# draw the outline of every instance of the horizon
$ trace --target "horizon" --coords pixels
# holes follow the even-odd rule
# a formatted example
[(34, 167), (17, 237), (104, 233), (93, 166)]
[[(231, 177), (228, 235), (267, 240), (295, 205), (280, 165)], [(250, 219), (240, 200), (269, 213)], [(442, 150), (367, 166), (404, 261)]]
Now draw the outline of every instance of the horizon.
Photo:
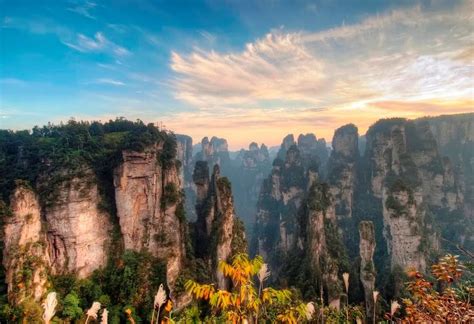
[(0, 129), (30, 129), (34, 126), (68, 120), (71, 115), (78, 120), (107, 120), (118, 116), (161, 124), (177, 133), (189, 135), (197, 142), (206, 135), (226, 138), (232, 151), (246, 147), (253, 141), (275, 147), (287, 133), (312, 133), (330, 143), (335, 129), (345, 124), (354, 123), (362, 135), (377, 119), (395, 117), (414, 119), (425, 116), (473, 112), (474, 86), (472, 81), (474, 53), (472, 27), (474, 21), (471, 1), (409, 2), (359, 2), (355, 5), (342, 1), (302, 1), (295, 4), (285, 1), (262, 1), (251, 3), (208, 1), (193, 2), (113, 1), (44, 1), (37, 3), (2, 0), (0, 4), (3, 13), (0, 17), (0, 44), (2, 51), (0, 77)]
[[(245, 146), (233, 146), (231, 142), (227, 138), (223, 137), (218, 134), (211, 134), (198, 138), (191, 137), (193, 147), (196, 145), (201, 145), (201, 142), (204, 137), (208, 137), (209, 141), (213, 137), (221, 138), (226, 140), (229, 148), (229, 152), (238, 152), (243, 149), (248, 150), (251, 143), (257, 143), (259, 147), (263, 144), (265, 144), (269, 150), (278, 148), (280, 147), (285, 136), (290, 135), (294, 135), (296, 141), (300, 134), (314, 134), (318, 140), (323, 138), (326, 142), (326, 147), (332, 150), (332, 145), (333, 135), (329, 138), (318, 136), (318, 134), (310, 131), (305, 133), (288, 131), (282, 133), (282, 135), (279, 140), (277, 138), (273, 144), (255, 140), (251, 141)], [(80, 122), (93, 122), (95, 121), (103, 123), (109, 122), (106, 120), (78, 120), (73, 117), (66, 120), (62, 120), (57, 123), (48, 122), (43, 125), (34, 125), (40, 127), (49, 124), (57, 125), (62, 123), (64, 124), (68, 122), (68, 120), (73, 120)], [(474, 112), (470, 112), (466, 113), (449, 114), (433, 115), (426, 115), (417, 118), (434, 118), (465, 115), (474, 115)], [(368, 129), (374, 124), (384, 118), (380, 118), (370, 125), (362, 132), (357, 124), (353, 124), (358, 128), (359, 138), (366, 136)], [(172, 132), (177, 135), (190, 135), (176, 132), (174, 130), (163, 128), (163, 130)], [(13, 131), (23, 131), (25, 130), (31, 132), (32, 128), (28, 129), (7, 129)], [(333, 133), (339, 128), (346, 125), (351, 124), (351, 122), (337, 126), (333, 131)], [(151, 122), (157, 127), (161, 129), (164, 125), (160, 125), (159, 122)], [(113, 120), (116, 118), (124, 118), (121, 116), (118, 116), (111, 119)], [(142, 121), (143, 123), (148, 124), (148, 121)], [(390, 117), (394, 119), (399, 117)]]

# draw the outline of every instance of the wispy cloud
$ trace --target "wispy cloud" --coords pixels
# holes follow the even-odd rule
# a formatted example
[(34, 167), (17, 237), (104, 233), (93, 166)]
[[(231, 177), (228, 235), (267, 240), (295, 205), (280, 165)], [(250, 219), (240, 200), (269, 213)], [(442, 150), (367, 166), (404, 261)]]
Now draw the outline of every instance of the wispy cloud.
[(425, 11), (418, 6), (368, 18), (357, 24), (343, 26), (315, 33), (287, 33), (277, 30), (249, 44), (240, 52), (221, 53), (197, 49), (189, 54), (173, 52), (171, 56), (171, 67), (177, 74), (175, 85), (176, 97), (202, 109), (217, 106), (265, 106), (267, 101), (281, 100), (302, 103), (308, 105), (319, 104), (332, 107), (361, 101), (387, 99), (423, 99), (444, 96), (465, 96), (472, 88), (473, 66), (465, 64), (461, 59), (472, 57), (472, 26), (474, 20), (462, 4), (451, 11)]
[(120, 57), (127, 56), (131, 54), (127, 49), (118, 45), (106, 38), (102, 32), (96, 32), (93, 38), (88, 37), (83, 34), (77, 34), (75, 39), (72, 41), (62, 41), (65, 45), (71, 48), (84, 53), (87, 52), (107, 52)]
[(189, 55), (184, 55), (173, 52), (171, 67), (179, 75), (175, 82), (178, 98), (200, 107), (212, 107), (232, 105), (239, 105), (248, 102), (255, 104), (259, 101), (280, 99), (293, 100), (303, 100), (318, 104), (318, 98), (310, 95), (322, 88), (325, 78), (323, 63), (317, 58), (309, 53), (305, 47), (299, 42), (297, 35), (268, 34), (265, 38), (247, 45), (244, 51), (239, 53), (222, 54), (215, 52), (196, 51)]
[(199, 34), (211, 44), (214, 44), (217, 38), (217, 36), (207, 31), (203, 31), (205, 30), (199, 32)]
[(96, 3), (88, 1), (85, 1), (85, 2), (77, 4), (73, 7), (67, 8), (67, 10), (75, 13), (90, 19), (96, 19), (96, 17), (91, 14), (92, 9), (94, 9), (97, 5)]
[[(296, 125), (301, 129), (318, 129), (326, 136), (332, 136), (332, 129), (345, 122), (358, 122), (362, 130), (379, 118), (400, 115), (406, 117), (416, 117), (429, 114), (454, 113), (472, 110), (474, 91), (472, 79), (474, 72), (473, 56), (474, 38), (472, 31), (474, 20), (467, 1), (449, 8), (436, 9), (417, 6), (388, 12), (364, 19), (358, 23), (316, 32), (286, 32), (282, 29), (273, 31), (264, 37), (246, 45), (242, 51), (219, 52), (197, 48), (189, 53), (172, 52), (170, 66), (176, 74), (173, 84), (175, 96), (197, 110), (176, 115), (176, 122), (172, 117), (166, 122), (175, 127), (184, 127), (191, 134), (200, 133), (211, 124), (225, 132), (233, 133), (239, 127), (255, 127), (254, 132), (266, 131), (274, 133), (288, 124)], [(308, 109), (315, 106), (329, 108), (322, 111)]]
[(102, 84), (116, 86), (125, 86), (125, 83), (121, 81), (113, 79), (105, 78), (102, 78), (98, 79), (93, 83)]

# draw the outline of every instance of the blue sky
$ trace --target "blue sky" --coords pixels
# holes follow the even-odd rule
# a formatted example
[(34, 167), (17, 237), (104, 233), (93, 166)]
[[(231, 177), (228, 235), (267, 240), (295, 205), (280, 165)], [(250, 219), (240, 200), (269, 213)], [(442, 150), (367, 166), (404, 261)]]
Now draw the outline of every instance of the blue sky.
[(68, 119), (106, 120), (118, 116), (165, 124), (168, 129), (191, 135), (197, 141), (202, 137), (215, 135), (228, 138), (231, 148), (239, 148), (253, 141), (276, 145), (286, 133), (314, 132), (319, 137), (330, 139), (335, 128), (349, 122), (357, 123), (362, 132), (378, 118), (394, 116), (413, 117), (473, 111), (473, 3), (469, 1), (285, 1), (271, 0), (249, 1), (96, 1), (0, 1), (0, 128), (20, 129)]

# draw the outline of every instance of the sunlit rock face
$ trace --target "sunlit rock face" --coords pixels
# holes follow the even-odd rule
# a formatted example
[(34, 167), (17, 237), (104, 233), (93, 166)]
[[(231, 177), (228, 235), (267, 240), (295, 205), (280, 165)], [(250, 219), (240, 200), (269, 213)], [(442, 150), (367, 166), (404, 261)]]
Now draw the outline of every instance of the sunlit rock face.
[(220, 169), (218, 165), (214, 165), (211, 178), (209, 178), (209, 168), (207, 162), (201, 161), (196, 163), (193, 175), (193, 179), (196, 185), (197, 191), (196, 209), (197, 219), (195, 226), (195, 252), (197, 257), (207, 260), (211, 267), (211, 271), (217, 283), (219, 288), (224, 289), (228, 288), (230, 283), (218, 268), (219, 261), (230, 261), (232, 255), (246, 250), (245, 235), (243, 229), (235, 215), (234, 208), (231, 185), (228, 179), (220, 176)]
[[(62, 182), (56, 189), (56, 198), (45, 207), (45, 219), (47, 223), (47, 235), (49, 244), (51, 267), (51, 271), (56, 274), (69, 273), (75, 273), (81, 278), (87, 277), (96, 269), (105, 266), (107, 260), (111, 225), (109, 213), (99, 208), (101, 198), (97, 186), (97, 179), (91, 169), (86, 168), (73, 176), (71, 180)], [(59, 172), (59, 177), (66, 178), (67, 170)], [(44, 185), (48, 185), (50, 178), (46, 176)]]
[(114, 173), (115, 196), (117, 211), (125, 249), (129, 249), (137, 251), (146, 250), (167, 263), (167, 277), (168, 283), (172, 288), (179, 273), (185, 257), (184, 249), (185, 221), (183, 202), (179, 169), (179, 165), (175, 157), (164, 166), (157, 162), (157, 155), (162, 151), (162, 145), (159, 143), (146, 149), (142, 152), (123, 151), (123, 163), (118, 166)]
[[(6, 217), (2, 235), (4, 244), (3, 257), (3, 265), (6, 270), (6, 282), (8, 286), (8, 297), (10, 305), (18, 305), (27, 298), (32, 298), (39, 302), (47, 290), (48, 273), (50, 260), (48, 255), (46, 234), (44, 231), (44, 225), (41, 219), (41, 210), (38, 198), (31, 188), (23, 184), (19, 184), (11, 195), (10, 202), (11, 215)], [(22, 274), (26, 270), (31, 271), (31, 276), (25, 279)]]

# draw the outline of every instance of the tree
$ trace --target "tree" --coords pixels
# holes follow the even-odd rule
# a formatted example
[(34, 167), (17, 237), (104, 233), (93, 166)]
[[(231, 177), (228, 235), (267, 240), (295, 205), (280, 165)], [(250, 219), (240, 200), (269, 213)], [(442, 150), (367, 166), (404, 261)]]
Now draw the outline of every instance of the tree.
[(64, 298), (62, 315), (67, 318), (71, 320), (74, 320), (80, 318), (83, 312), (82, 308), (78, 305), (80, 305), (80, 300), (78, 296), (75, 292), (71, 292)]
[[(224, 261), (220, 261), (219, 268), (225, 276), (231, 280), (233, 289), (225, 290), (216, 289), (213, 284), (200, 284), (190, 280), (185, 285), (186, 290), (196, 299), (208, 302), (214, 316), (221, 316), (229, 322), (234, 323), (239, 323), (263, 321), (268, 320), (272, 322), (278, 321), (288, 323), (298, 323), (311, 318), (314, 312), (314, 304), (311, 303), (307, 305), (295, 299), (291, 291), (285, 289), (281, 290), (274, 289), (269, 287), (263, 289), (263, 282), (270, 274), (266, 269), (263, 259), (259, 256), (253, 259), (249, 259), (247, 254), (236, 254), (230, 264)], [(259, 273), (260, 285), (256, 286), (253, 279)]]
[(406, 308), (406, 315), (405, 320), (412, 322), (434, 322), (465, 323), (474, 321), (474, 308), (469, 299), (465, 300), (459, 297), (453, 287), (459, 280), (463, 273), (464, 267), (458, 260), (458, 256), (448, 255), (440, 259), (439, 263), (432, 266), (432, 274), (437, 280), (441, 289), (440, 293), (434, 289), (435, 285), (431, 282), (427, 281), (421, 273), (415, 270), (409, 272), (409, 276), (413, 280), (407, 284), (407, 289), (412, 297), (403, 300)]

